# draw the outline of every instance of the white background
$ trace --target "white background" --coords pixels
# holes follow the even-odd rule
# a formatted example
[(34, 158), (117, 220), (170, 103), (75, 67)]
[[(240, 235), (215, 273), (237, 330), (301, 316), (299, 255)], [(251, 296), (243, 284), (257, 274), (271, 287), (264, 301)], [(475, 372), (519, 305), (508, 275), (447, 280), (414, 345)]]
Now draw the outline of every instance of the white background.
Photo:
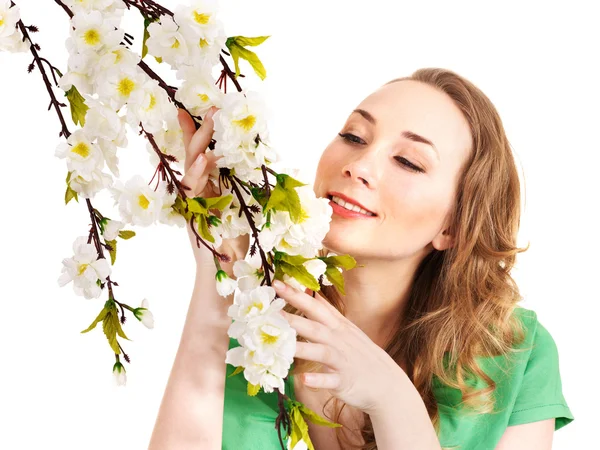
[[(301, 167), (310, 183), (320, 153), (341, 128), (350, 111), (368, 94), (387, 81), (423, 67), (436, 66), (454, 70), (477, 84), (498, 107), (526, 183), (520, 245), (531, 242), (530, 251), (520, 255), (514, 275), (525, 298), (523, 306), (536, 310), (540, 321), (550, 331), (558, 346), (564, 394), (576, 420), (555, 434), (555, 449), (584, 449), (596, 447), (599, 397), (594, 367), (598, 357), (599, 270), (600, 122), (599, 21), (595, 2), (520, 1), (468, 2), (305, 0), (301, 2), (223, 0), (220, 16), (228, 35), (272, 36), (256, 50), (266, 66), (268, 77), (262, 84), (243, 61), (244, 85), (261, 90), (272, 110), (272, 142), (292, 167)], [(87, 233), (89, 216), (83, 204), (64, 205), (66, 163), (54, 156), (60, 126), (37, 69), (27, 75), (30, 54), (0, 54), (0, 147), (2, 151), (0, 185), (4, 200), (0, 232), (2, 243), (0, 280), (2, 297), (0, 411), (2, 415), (1, 449), (146, 449), (178, 344), (194, 281), (194, 262), (185, 230), (169, 226), (136, 227), (137, 237), (121, 244), (111, 279), (118, 281), (117, 298), (136, 307), (146, 296), (156, 319), (155, 330), (148, 330), (130, 316), (125, 331), (133, 341), (122, 344), (131, 357), (127, 388), (114, 387), (111, 373), (114, 357), (100, 328), (86, 334), (79, 334), (99, 312), (106, 296), (91, 301), (74, 295), (70, 284), (60, 289), (57, 284), (63, 258), (72, 256), (71, 244), (76, 237)], [(33, 37), (42, 47), (41, 53), (65, 73), (67, 56), (63, 43), (68, 34), (68, 18), (52, 0), (18, 0), (25, 23), (41, 27)], [(138, 172), (149, 180), (153, 172), (142, 139), (129, 130), (130, 148), (119, 150), (123, 180)], [(136, 36), (135, 51), (141, 51), (142, 18), (133, 10), (126, 15), (125, 29)], [(119, 217), (105, 191), (93, 202), (105, 215)], [(175, 80), (165, 64), (157, 70), (168, 80)], [(162, 0), (172, 11), (179, 0)]]

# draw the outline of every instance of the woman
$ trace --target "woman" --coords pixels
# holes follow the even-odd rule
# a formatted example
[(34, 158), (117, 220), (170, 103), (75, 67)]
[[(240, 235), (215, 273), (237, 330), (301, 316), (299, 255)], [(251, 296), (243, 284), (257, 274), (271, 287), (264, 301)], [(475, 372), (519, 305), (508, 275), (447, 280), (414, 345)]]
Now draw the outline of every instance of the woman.
[[(487, 97), (470, 82), (449, 70), (420, 69), (411, 76), (390, 81), (361, 102), (320, 157), (313, 190), (318, 197), (329, 197), (334, 211), (322, 253), (352, 254), (360, 266), (344, 273), (346, 296), (327, 285), (315, 297), (289, 287), (276, 293), (288, 302), (283, 314), (300, 335), (295, 358), (285, 392), (319, 414), (342, 424), (344, 428), (329, 428), (309, 423), (309, 433), (316, 450), (356, 448), (369, 449), (551, 449), (553, 432), (574, 420), (562, 393), (556, 345), (550, 334), (538, 321), (535, 312), (518, 306), (521, 296), (510, 274), (517, 253), (527, 250), (516, 246), (520, 214), (520, 185), (512, 153), (497, 111)], [(274, 424), (277, 413), (277, 395), (261, 393), (256, 397), (248, 397), (244, 377), (227, 377), (235, 368), (223, 364), (226, 350), (238, 344), (225, 336), (231, 319), (225, 314), (229, 303), (216, 295), (213, 263), (208, 252), (199, 251), (189, 229), (198, 267), (196, 285), (179, 349), (155, 427), (150, 448), (219, 449), (280, 449)], [(196, 132), (190, 115), (180, 114), (189, 165), (204, 153), (212, 135), (212, 118)], [(214, 187), (206, 180), (215, 160), (209, 151), (198, 165), (187, 166), (184, 181), (198, 195), (215, 195)], [(236, 259), (243, 258), (248, 247), (247, 236), (225, 242), (221, 248)], [(342, 199), (364, 209), (350, 214)], [(300, 375), (317, 371), (311, 384)]]

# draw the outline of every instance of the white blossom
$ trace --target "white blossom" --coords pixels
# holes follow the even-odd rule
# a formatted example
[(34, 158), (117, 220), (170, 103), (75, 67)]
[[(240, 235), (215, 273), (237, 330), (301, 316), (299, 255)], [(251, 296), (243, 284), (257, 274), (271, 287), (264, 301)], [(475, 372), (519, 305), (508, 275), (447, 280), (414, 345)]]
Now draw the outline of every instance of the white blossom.
[(245, 258), (235, 261), (233, 267), (233, 271), (238, 281), (238, 284), (242, 290), (249, 290), (258, 287), (264, 277), (264, 270), (262, 267), (262, 259), (258, 251), (253, 255), (247, 254)]
[(154, 318), (152, 313), (149, 309), (149, 304), (148, 299), (144, 298), (141, 303), (141, 307), (134, 309), (134, 316), (143, 323), (143, 325), (150, 329), (154, 328)]
[(184, 217), (173, 209), (172, 207), (177, 197), (177, 192), (175, 189), (172, 194), (165, 194), (163, 201), (163, 206), (159, 215), (159, 222), (168, 225), (172, 226), (176, 226), (182, 228), (186, 226), (186, 221)]
[[(183, 132), (177, 119), (172, 119), (170, 115), (165, 116), (165, 127), (153, 133), (153, 138), (161, 153), (175, 157), (178, 161), (175, 163), (171, 163), (183, 168), (185, 160), (185, 147), (183, 139)], [(154, 167), (158, 165), (160, 161), (152, 143), (148, 140), (146, 146), (149, 156), (150, 163)]]
[(227, 38), (221, 21), (216, 18), (216, 14), (218, 7), (218, 2), (215, 0), (194, 0), (191, 6), (178, 4), (174, 12), (174, 20), (180, 26), (179, 30), (187, 41), (192, 61), (204, 60), (213, 65), (218, 62), (220, 53), (225, 44)]
[(258, 314), (248, 322), (233, 322), (229, 328), (228, 335), (238, 340), (242, 347), (229, 349), (226, 355), (226, 362), (235, 366), (244, 366), (244, 377), (252, 384), (261, 386), (265, 392), (272, 392), (275, 387), (284, 393), (284, 385), (283, 380), (287, 375), (296, 351), (296, 332), (279, 313)]
[(117, 111), (124, 105), (130, 102), (135, 103), (139, 103), (144, 94), (142, 87), (148, 77), (138, 66), (128, 65), (119, 65), (98, 74), (97, 81), (97, 92), (101, 101)]
[(116, 362), (113, 367), (113, 377), (114, 381), (117, 386), (125, 386), (126, 384), (127, 377), (126, 376), (126, 372), (124, 367), (120, 362)]
[(61, 142), (57, 147), (55, 151), (55, 156), (67, 159), (67, 166), (69, 171), (76, 171), (78, 176), (86, 180), (92, 180), (92, 172), (103, 169), (104, 163), (104, 157), (100, 148), (91, 139), (84, 129), (78, 129), (71, 134), (66, 142)]
[(69, 184), (72, 189), (86, 198), (92, 198), (99, 192), (112, 185), (113, 179), (110, 175), (105, 173), (100, 169), (95, 169), (91, 174), (90, 179), (79, 176), (76, 170), (72, 172)]
[[(324, 274), (327, 267), (327, 264), (323, 261), (317, 258), (318, 259), (311, 259), (303, 263), (303, 265), (312, 276), (318, 281), (320, 276)], [(283, 275), (283, 281), (298, 290), (303, 292), (308, 288), (297, 280), (297, 279), (286, 274)], [(327, 277), (322, 277), (325, 279)]]
[(97, 281), (104, 283), (111, 272), (111, 268), (108, 262), (105, 258), (98, 258), (98, 254), (95, 245), (87, 242), (88, 237), (80, 236), (73, 242), (73, 257), (63, 259), (62, 264), (63, 264), (62, 273), (58, 280), (59, 286), (64, 286), (73, 280), (73, 289), (77, 295), (82, 295), (87, 299), (100, 297), (101, 289)]
[(308, 258), (312, 258), (322, 246), (322, 242), (329, 229), (329, 224), (331, 220), (332, 209), (327, 198), (317, 198), (311, 186), (307, 185), (295, 188), (301, 203), (302, 213), (300, 223), (293, 223), (287, 211), (281, 211), (271, 214), (271, 226), (263, 228), (259, 234), (259, 240), (264, 251), (270, 251), (274, 248), (292, 255), (301, 255)]
[(97, 11), (101, 12), (104, 19), (116, 27), (120, 25), (124, 10), (126, 7), (122, 0), (63, 0), (66, 6), (76, 15), (83, 13), (88, 13), (93, 11)]
[(168, 63), (173, 67), (177, 67), (190, 58), (190, 50), (187, 44), (187, 39), (180, 33), (178, 25), (171, 16), (162, 15), (159, 22), (153, 22), (149, 24), (147, 29), (149, 34), (149, 37), (146, 42), (147, 47), (150, 54), (156, 57), (162, 58), (164, 62)]
[(71, 36), (73, 37), (77, 47), (81, 51), (92, 50), (99, 51), (104, 47), (112, 47), (120, 43), (124, 37), (124, 30), (117, 28), (115, 29), (114, 25), (106, 19), (100, 11), (94, 10), (88, 12), (81, 12), (73, 16), (71, 23), (75, 28), (71, 30)]
[(164, 183), (159, 183), (156, 191), (139, 175), (135, 175), (124, 184), (120, 180), (116, 180), (115, 185), (109, 188), (117, 205), (118, 202), (120, 215), (124, 221), (135, 225), (148, 226), (156, 222), (159, 218), (163, 205), (166, 192), (166, 188)]
[(175, 99), (184, 104), (192, 116), (204, 116), (213, 105), (221, 109), (224, 96), (229, 95), (222, 93), (215, 83), (215, 80), (212, 74), (212, 66), (206, 60), (201, 60), (202, 62), (193, 66), (183, 66), (179, 68), (176, 74), (177, 78), (184, 80), (175, 94)]
[(0, 0), (0, 42), (17, 32), (16, 29), (17, 23), (20, 19), (20, 9), (16, 4), (11, 7), (11, 0)]
[(124, 227), (125, 223), (121, 221), (108, 219), (106, 224), (104, 226), (104, 231), (103, 236), (105, 240), (110, 241), (115, 240), (120, 232)]
[(237, 284), (236, 280), (229, 277), (226, 272), (222, 270), (218, 270), (215, 276), (217, 283), (216, 288), (219, 295), (226, 297), (235, 291)]
[(140, 86), (140, 94), (129, 101), (127, 107), (127, 121), (133, 129), (137, 129), (139, 122), (141, 122), (145, 130), (150, 133), (154, 133), (163, 129), (164, 118), (169, 111), (172, 114), (176, 114), (175, 106), (171, 103), (167, 94), (163, 88), (161, 88), (157, 80), (149, 78)]
[[(228, 309), (228, 316), (232, 317), (235, 321), (242, 322), (247, 322), (258, 315), (265, 314), (269, 314), (281, 310), (285, 305), (285, 301), (281, 298), (275, 299), (275, 290), (270, 286), (262, 285), (264, 286), (258, 286), (248, 291), (236, 290), (234, 297), (234, 302)], [(235, 326), (232, 330), (235, 335)]]

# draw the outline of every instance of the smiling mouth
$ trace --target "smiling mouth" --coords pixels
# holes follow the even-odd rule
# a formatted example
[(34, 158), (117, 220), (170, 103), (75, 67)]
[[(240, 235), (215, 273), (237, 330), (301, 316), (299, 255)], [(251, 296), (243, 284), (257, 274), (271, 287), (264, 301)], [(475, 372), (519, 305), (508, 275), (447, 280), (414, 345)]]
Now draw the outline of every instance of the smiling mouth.
[(331, 195), (327, 195), (327, 196), (334, 211), (340, 215), (347, 217), (375, 217), (375, 214), (349, 202), (346, 202), (342, 199), (336, 196)]

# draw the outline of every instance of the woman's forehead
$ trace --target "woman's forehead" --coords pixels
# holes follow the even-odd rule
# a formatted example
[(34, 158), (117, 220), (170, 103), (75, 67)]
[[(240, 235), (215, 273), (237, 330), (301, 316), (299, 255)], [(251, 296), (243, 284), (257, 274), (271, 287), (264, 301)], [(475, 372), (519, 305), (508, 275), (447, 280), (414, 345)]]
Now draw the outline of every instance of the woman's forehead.
[(469, 124), (459, 108), (447, 94), (436, 88), (423, 83), (412, 80), (403, 80), (383, 86), (365, 98), (354, 110), (366, 111), (367, 115), (353, 112), (349, 115), (355, 120), (365, 121), (385, 132), (400, 134), (404, 131), (408, 130), (423, 136), (432, 141), (440, 151), (462, 147), (470, 147), (471, 141), (471, 136)]

